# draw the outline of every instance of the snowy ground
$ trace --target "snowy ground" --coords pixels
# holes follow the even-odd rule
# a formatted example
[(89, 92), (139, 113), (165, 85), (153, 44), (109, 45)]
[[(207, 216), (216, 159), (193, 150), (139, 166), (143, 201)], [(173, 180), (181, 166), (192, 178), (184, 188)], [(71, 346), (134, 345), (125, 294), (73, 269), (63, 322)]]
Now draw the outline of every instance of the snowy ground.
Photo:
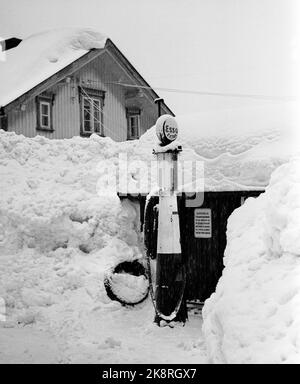
[[(199, 364), (207, 362), (205, 349), (201, 334), (201, 327), (202, 321), (199, 315), (191, 315), (188, 323), (183, 327), (178, 325), (173, 328), (168, 327), (160, 328), (153, 324), (153, 308), (149, 300), (135, 308), (127, 309), (116, 303), (108, 304), (105, 308), (99, 307), (93, 308), (87, 313), (79, 313), (80, 320), (73, 319), (62, 324), (60, 329), (55, 333), (39, 330), (37, 325), (29, 325), (16, 328), (0, 328), (0, 363), (120, 363), (192, 363)], [(66, 318), (68, 310), (66, 307)]]
[(58, 357), (59, 351), (57, 346), (50, 333), (48, 333), (39, 331), (30, 327), (24, 328), (12, 329), (0, 328), (0, 363), (15, 364), (33, 364), (31, 363), (40, 364), (50, 364), (58, 362), (59, 358)]
[(86, 254), (77, 249), (59, 248), (54, 251), (43, 252), (35, 249), (24, 249), (16, 253), (1, 256), (0, 288), (6, 303), (6, 321), (0, 322), (0, 362), (69, 363), (191, 363), (206, 363), (205, 349), (202, 338), (202, 320), (200, 316), (190, 315), (190, 320), (185, 326), (159, 328), (153, 323), (154, 311), (150, 298), (135, 307), (125, 307), (115, 301), (109, 299), (104, 288), (103, 280), (104, 274), (121, 256), (128, 260), (135, 254), (123, 241), (113, 239), (106, 248), (92, 254)]

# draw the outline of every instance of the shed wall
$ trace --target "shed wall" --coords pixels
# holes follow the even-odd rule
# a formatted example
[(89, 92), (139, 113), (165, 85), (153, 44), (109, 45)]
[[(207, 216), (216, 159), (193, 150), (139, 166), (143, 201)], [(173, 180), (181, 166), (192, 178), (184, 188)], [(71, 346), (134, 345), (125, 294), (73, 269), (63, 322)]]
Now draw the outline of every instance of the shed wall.
[(226, 245), (226, 237), (227, 221), (232, 212), (237, 208), (241, 206), (241, 198), (256, 197), (263, 191), (236, 191), (234, 192), (206, 192), (204, 195), (204, 201), (200, 209), (207, 208), (211, 210), (211, 224), (212, 230), (210, 238), (195, 238), (195, 210), (199, 208), (186, 207), (184, 199), (181, 200), (180, 207), (180, 219), (182, 242), (182, 246), (187, 268), (186, 298), (190, 300), (197, 300), (204, 301), (211, 296), (215, 289), (224, 267), (223, 262), (223, 258)]

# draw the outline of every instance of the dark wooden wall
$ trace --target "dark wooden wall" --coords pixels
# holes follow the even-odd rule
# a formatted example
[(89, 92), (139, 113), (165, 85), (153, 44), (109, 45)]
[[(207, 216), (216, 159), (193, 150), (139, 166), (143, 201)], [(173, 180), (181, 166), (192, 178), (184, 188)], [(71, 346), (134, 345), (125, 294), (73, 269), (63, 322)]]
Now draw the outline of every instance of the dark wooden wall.
[(194, 233), (194, 210), (198, 208), (190, 208), (185, 206), (185, 199), (181, 199), (179, 203), (182, 249), (186, 262), (187, 268), (186, 299), (191, 300), (199, 300), (204, 301), (214, 292), (218, 281), (222, 274), (223, 266), (223, 258), (226, 245), (226, 237), (227, 219), (234, 210), (240, 206), (242, 197), (257, 197), (262, 191), (244, 191), (240, 192), (206, 192), (204, 195), (204, 202), (200, 208), (211, 208), (212, 234), (211, 238), (195, 238)]

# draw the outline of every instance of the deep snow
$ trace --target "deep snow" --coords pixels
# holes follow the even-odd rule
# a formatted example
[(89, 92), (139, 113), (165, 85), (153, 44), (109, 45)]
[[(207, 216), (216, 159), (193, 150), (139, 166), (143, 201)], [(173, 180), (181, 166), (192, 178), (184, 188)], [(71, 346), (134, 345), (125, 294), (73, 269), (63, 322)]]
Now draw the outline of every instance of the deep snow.
[[(157, 184), (145, 182), (136, 166), (140, 160), (148, 162), (154, 159), (151, 151), (157, 144), (152, 127), (139, 141), (120, 143), (93, 135), (89, 139), (49, 140), (40, 136), (31, 138), (0, 131), (0, 297), (5, 298), (7, 322), (0, 321), (1, 362), (47, 361), (70, 362), (163, 362), (198, 363), (207, 361), (201, 330), (201, 318), (192, 316), (185, 328), (158, 328), (153, 323), (153, 309), (149, 300), (134, 308), (125, 308), (108, 298), (103, 285), (104, 275), (119, 262), (138, 259), (143, 262), (142, 240), (139, 234), (139, 213), (137, 205), (120, 201), (116, 194), (116, 187), (106, 170), (120, 167), (119, 156), (132, 163), (128, 172), (130, 185), (138, 191), (150, 192)], [(297, 172), (289, 172), (289, 166), (283, 166), (282, 176), (289, 175), (282, 187), (286, 194), (281, 193), (275, 176), (265, 196), (254, 201), (250, 200), (230, 218), (226, 256), (227, 267), (216, 294), (206, 303), (204, 329), (211, 361), (251, 361), (267, 355), (267, 350), (275, 345), (282, 346), (282, 355), (269, 353), (269, 359), (276, 361), (293, 361), (297, 356), (291, 352), (298, 346), (297, 321), (291, 323), (294, 300), (298, 300), (296, 277), (297, 234), (293, 228), (297, 228), (297, 189)], [(204, 186), (206, 190), (258, 189), (267, 187), (272, 171), (299, 152), (297, 127), (292, 106), (270, 107), (266, 116), (261, 109), (222, 112), (229, 117), (226, 126), (222, 129), (225, 116), (201, 115), (194, 118), (179, 117), (180, 140), (183, 145), (182, 159), (203, 162), (205, 174)], [(264, 314), (269, 314), (271, 321), (266, 323), (274, 332), (265, 337)], [(290, 223), (289, 236), (294, 236), (291, 243), (283, 227), (286, 222)], [(290, 206), (287, 218), (276, 208)], [(239, 117), (245, 113), (248, 119), (239, 127)], [(269, 212), (268, 225), (263, 221), (262, 212)], [(254, 293), (249, 302), (242, 296), (249, 291)], [(13, 350), (15, 343), (25, 348), (23, 352)], [(261, 118), (269, 123), (254, 129)], [(281, 330), (288, 328), (287, 336), (282, 336)], [(294, 194), (294, 201), (284, 198)], [(279, 234), (284, 248), (279, 247)], [(278, 329), (276, 312), (280, 314)], [(268, 208), (261, 202), (270, 201)], [(49, 340), (49, 350), (44, 349)], [(289, 185), (293, 193), (288, 195)], [(253, 347), (253, 339), (258, 347)], [(288, 344), (280, 344), (281, 339)]]
[[(205, 352), (201, 337), (201, 317), (192, 317), (185, 327), (173, 328), (159, 328), (153, 323), (154, 311), (150, 299), (134, 308), (126, 308), (108, 298), (103, 283), (104, 275), (120, 262), (139, 259), (143, 262), (142, 242), (139, 235), (138, 206), (128, 202), (121, 202), (115, 193), (107, 195), (102, 191), (107, 179), (103, 166), (116, 163), (120, 152), (126, 152), (133, 159), (140, 158), (136, 143), (116, 143), (108, 138), (101, 138), (95, 135), (89, 139), (76, 138), (58, 141), (37, 137), (32, 139), (0, 131), (0, 295), (6, 302), (6, 321), (0, 321), (0, 362), (24, 362), (111, 363), (192, 362), (197, 363), (206, 361)], [(132, 282), (123, 280), (129, 288)]]
[(217, 286), (216, 292), (206, 302), (203, 310), (204, 322), (203, 328), (210, 360), (217, 363), (300, 363), (300, 243), (299, 239), (300, 223), (300, 158), (298, 157), (283, 165), (274, 172), (266, 192), (255, 199), (250, 197), (239, 209), (235, 210), (229, 219), (227, 229), (227, 246), (225, 252), (225, 268)]

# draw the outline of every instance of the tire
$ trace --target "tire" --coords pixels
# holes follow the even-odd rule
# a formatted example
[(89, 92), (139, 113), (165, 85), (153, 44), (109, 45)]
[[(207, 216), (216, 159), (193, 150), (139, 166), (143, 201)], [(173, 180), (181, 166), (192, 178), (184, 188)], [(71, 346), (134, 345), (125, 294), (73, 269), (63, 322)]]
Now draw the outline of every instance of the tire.
[(115, 266), (112, 270), (107, 273), (104, 279), (104, 284), (108, 297), (112, 300), (117, 301), (124, 305), (134, 306), (141, 303), (148, 297), (149, 291), (149, 283), (145, 268), (137, 259), (131, 262), (123, 262)]

